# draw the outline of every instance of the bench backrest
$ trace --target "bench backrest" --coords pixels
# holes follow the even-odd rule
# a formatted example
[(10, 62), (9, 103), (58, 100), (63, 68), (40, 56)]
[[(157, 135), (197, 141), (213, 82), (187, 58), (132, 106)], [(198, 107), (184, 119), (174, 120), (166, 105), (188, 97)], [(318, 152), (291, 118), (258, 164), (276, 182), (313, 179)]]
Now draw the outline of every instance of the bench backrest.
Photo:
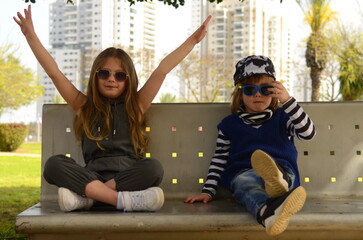
[[(310, 197), (337, 197), (357, 195), (363, 197), (363, 102), (338, 102), (334, 103), (300, 103), (313, 120), (317, 130), (317, 136), (310, 142), (295, 141), (299, 152), (299, 165), (302, 185), (306, 188)], [(148, 129), (151, 139), (151, 144), (146, 156), (160, 160), (164, 167), (165, 173), (162, 187), (167, 198), (183, 198), (187, 195), (197, 193), (201, 190), (207, 174), (210, 161), (215, 149), (215, 142), (217, 134), (217, 125), (222, 118), (230, 114), (229, 105), (224, 103), (196, 103), (190, 104), (178, 103), (176, 104), (153, 104), (148, 111), (149, 125)], [(75, 141), (73, 130), (73, 111), (66, 105), (52, 104), (43, 106), (42, 157), (42, 168), (49, 157), (56, 154), (68, 154), (80, 164), (84, 165), (80, 147)], [(56, 200), (56, 187), (50, 185), (42, 178), (41, 202)]]

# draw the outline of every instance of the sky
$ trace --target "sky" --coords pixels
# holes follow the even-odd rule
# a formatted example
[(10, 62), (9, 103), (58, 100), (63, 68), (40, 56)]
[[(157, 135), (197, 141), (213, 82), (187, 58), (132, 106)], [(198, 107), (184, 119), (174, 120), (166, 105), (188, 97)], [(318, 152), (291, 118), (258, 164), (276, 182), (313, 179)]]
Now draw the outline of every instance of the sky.
[[(187, 3), (192, 0), (187, 0), (185, 6), (176, 9), (170, 6), (163, 6), (156, 15), (156, 25), (159, 26), (156, 33), (157, 37), (156, 46), (157, 51), (156, 55), (160, 57), (168, 53), (180, 45), (187, 37), (191, 31), (189, 14), (191, 5)], [(18, 11), (22, 12), (28, 5), (22, 0), (0, 0), (0, 2), (6, 2), (6, 7), (0, 7), (0, 46), (8, 44), (12, 44), (18, 49), (17, 53), (24, 65), (36, 71), (37, 64), (36, 60), (27, 44), (25, 39), (18, 27), (12, 18)], [(32, 4), (33, 22), (38, 36), (46, 48), (49, 47), (48, 26), (49, 3), (55, 0), (36, 0), (36, 4)], [(354, 25), (360, 25), (363, 19), (358, 17), (359, 8), (363, 11), (363, 2), (360, 7), (357, 0), (331, 0), (332, 6), (334, 10), (339, 12), (340, 17), (344, 23), (351, 23)], [(295, 29), (299, 34), (298, 38), (306, 38), (309, 33), (309, 29), (304, 26), (300, 9), (293, 0), (284, 0), (281, 7), (286, 13), (291, 21), (296, 27)], [(30, 106), (24, 107), (17, 111), (9, 111), (0, 116), (0, 122), (27, 122), (36, 120), (35, 111), (35, 104)], [(172, 88), (174, 78), (171, 77), (165, 81), (161, 90)]]

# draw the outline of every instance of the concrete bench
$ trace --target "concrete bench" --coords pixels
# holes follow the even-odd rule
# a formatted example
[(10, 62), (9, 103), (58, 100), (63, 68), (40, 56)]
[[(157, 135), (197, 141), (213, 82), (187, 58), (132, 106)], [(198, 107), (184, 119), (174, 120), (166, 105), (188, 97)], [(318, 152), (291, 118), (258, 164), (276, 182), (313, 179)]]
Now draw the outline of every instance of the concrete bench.
[[(315, 239), (363, 239), (363, 102), (339, 102), (337, 103), (301, 103), (303, 107), (313, 120), (317, 130), (317, 136), (313, 141), (307, 142), (295, 141), (299, 151), (299, 163), (302, 185), (307, 189), (308, 199), (302, 211), (293, 217), (286, 232), (277, 237), (268, 237), (261, 226), (239, 205), (234, 202), (229, 193), (222, 189), (218, 193), (216, 199), (210, 203), (183, 204), (183, 200), (186, 196), (200, 192), (207, 173), (211, 157), (214, 152), (217, 132), (216, 127), (220, 120), (230, 112), (228, 104), (153, 104), (148, 112), (149, 122), (148, 130), (152, 141), (147, 155), (160, 160), (165, 167), (165, 176), (161, 186), (165, 193), (166, 201), (162, 209), (154, 213), (140, 212), (128, 213), (102, 208), (97, 210), (62, 213), (56, 203), (57, 195), (57, 188), (48, 184), (42, 178), (41, 189), (41, 202), (19, 214), (16, 220), (16, 229), (18, 233), (28, 234), (30, 239), (153, 239)], [(73, 113), (67, 105), (45, 105), (43, 109), (42, 167), (49, 157), (55, 154), (68, 154), (83, 164), (80, 147), (75, 144), (73, 129)]]

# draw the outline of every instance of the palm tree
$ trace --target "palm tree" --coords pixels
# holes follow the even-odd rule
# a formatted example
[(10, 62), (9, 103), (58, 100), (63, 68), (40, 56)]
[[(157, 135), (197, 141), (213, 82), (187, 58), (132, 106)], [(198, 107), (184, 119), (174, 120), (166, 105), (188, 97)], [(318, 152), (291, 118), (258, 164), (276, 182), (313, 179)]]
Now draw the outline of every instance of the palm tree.
[(324, 34), (324, 30), (329, 23), (335, 19), (336, 12), (332, 11), (330, 7), (330, 0), (296, 0), (303, 12), (305, 16), (305, 22), (309, 25), (311, 29), (311, 33), (308, 39), (307, 44), (305, 55), (306, 63), (310, 70), (310, 76), (312, 84), (312, 92), (311, 101), (319, 101), (320, 97), (321, 74), (324, 69), (326, 65), (327, 59), (327, 39)]

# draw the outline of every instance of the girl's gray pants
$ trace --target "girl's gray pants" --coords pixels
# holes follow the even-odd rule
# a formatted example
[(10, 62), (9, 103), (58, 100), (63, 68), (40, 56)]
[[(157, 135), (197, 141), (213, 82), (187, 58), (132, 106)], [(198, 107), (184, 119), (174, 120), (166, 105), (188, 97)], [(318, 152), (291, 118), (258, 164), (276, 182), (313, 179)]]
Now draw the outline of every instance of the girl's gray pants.
[(85, 189), (87, 184), (95, 180), (98, 180), (102, 182), (106, 182), (112, 179), (114, 179), (116, 183), (116, 191), (134, 191), (143, 190), (160, 184), (162, 180), (164, 171), (162, 166), (158, 160), (148, 158), (139, 160), (130, 166), (122, 170), (110, 171), (92, 171), (77, 164), (75, 160), (64, 155), (56, 155), (49, 158), (44, 167), (43, 175), (46, 181), (49, 183), (57, 186), (66, 188), (82, 196), (85, 196)]

